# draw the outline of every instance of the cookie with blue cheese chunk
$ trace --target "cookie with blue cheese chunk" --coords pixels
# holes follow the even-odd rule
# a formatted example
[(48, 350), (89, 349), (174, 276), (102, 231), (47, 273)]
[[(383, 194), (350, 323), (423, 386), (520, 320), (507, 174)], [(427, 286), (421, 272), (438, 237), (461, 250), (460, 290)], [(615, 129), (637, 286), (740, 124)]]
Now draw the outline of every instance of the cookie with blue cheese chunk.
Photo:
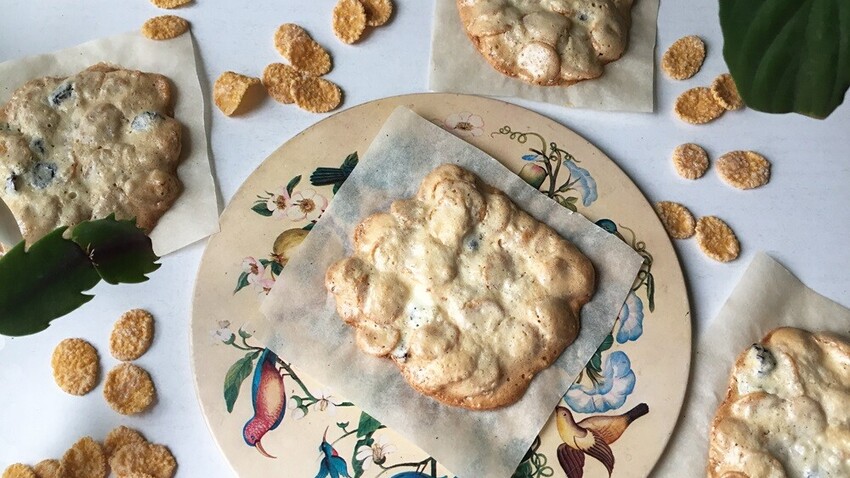
[(449, 405), (473, 409), (493, 409), (514, 403), (523, 395), (535, 375), (553, 363), (576, 338), (580, 327), (580, 310), (595, 291), (595, 271), (589, 259), (572, 244), (516, 206), (504, 193), (482, 182), (476, 175), (455, 165), (441, 165), (424, 178), (415, 197), (393, 201), (389, 211), (370, 215), (353, 230), (353, 254), (333, 264), (326, 272), (326, 287), (334, 297), (339, 317), (354, 328), (357, 346), (366, 353), (391, 359), (412, 388)]
[(169, 80), (162, 75), (131, 70), (107, 64), (97, 64), (68, 78), (47, 77), (31, 80), (15, 91), (8, 102), (0, 107), (0, 198), (10, 208), (26, 241), (31, 243), (59, 226), (72, 226), (82, 221), (105, 217), (112, 213), (119, 219), (135, 218), (138, 225), (146, 231), (153, 229), (159, 219), (171, 206), (183, 189), (177, 174), (181, 151), (182, 126), (172, 115), (173, 92)]
[(787, 327), (770, 331), (764, 338), (741, 353), (735, 364), (725, 399), (718, 409), (712, 423), (707, 474), (709, 478), (748, 477), (850, 477), (850, 342), (836, 336)]

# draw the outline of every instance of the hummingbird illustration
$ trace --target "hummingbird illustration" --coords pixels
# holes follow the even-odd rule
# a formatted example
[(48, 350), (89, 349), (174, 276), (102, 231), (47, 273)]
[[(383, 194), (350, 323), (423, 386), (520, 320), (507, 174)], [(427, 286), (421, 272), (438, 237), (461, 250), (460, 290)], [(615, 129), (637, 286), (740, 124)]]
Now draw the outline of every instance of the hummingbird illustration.
[(338, 453), (331, 444), (327, 442), (327, 427), (323, 436), (323, 440), (319, 447), (319, 451), (323, 455), (321, 459), (319, 471), (315, 478), (350, 478), (347, 468), (346, 462)]
[(311, 174), (310, 179), (311, 184), (315, 186), (334, 185), (333, 192), (335, 194), (339, 188), (355, 168), (359, 161), (357, 151), (347, 156), (339, 168), (319, 167)]
[(252, 399), (254, 414), (243, 427), (243, 438), (248, 445), (256, 448), (260, 454), (269, 458), (276, 458), (264, 450), (261, 441), (265, 434), (274, 429), (282, 422), (286, 409), (286, 398), (283, 377), (275, 365), (279, 357), (270, 350), (265, 348), (257, 363), (254, 373), (252, 387)]
[(586, 418), (576, 423), (571, 412), (565, 407), (560, 406), (556, 407), (556, 423), (558, 432), (563, 442), (557, 449), (558, 460), (568, 478), (582, 478), (586, 454), (600, 461), (607, 469), (610, 477), (614, 467), (614, 456), (609, 445), (616, 441), (633, 421), (649, 413), (649, 408), (645, 403), (641, 403), (622, 415), (610, 416), (599, 415)]

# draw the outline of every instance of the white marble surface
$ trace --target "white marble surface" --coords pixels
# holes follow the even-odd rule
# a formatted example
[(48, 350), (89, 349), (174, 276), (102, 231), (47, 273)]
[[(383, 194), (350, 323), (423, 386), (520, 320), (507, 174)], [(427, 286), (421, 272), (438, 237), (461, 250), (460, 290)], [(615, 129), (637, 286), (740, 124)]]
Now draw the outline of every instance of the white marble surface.
[[(730, 264), (719, 264), (704, 258), (693, 240), (675, 243), (688, 279), (694, 325), (699, 330), (712, 319), (757, 250), (765, 250), (786, 265), (810, 287), (850, 307), (850, 253), (847, 249), (850, 225), (850, 106), (844, 105), (823, 122), (794, 115), (767, 115), (748, 110), (729, 114), (709, 125), (696, 127), (683, 124), (670, 113), (675, 96), (688, 87), (705, 84), (725, 70), (715, 1), (662, 1), (658, 37), (660, 49), (685, 34), (698, 34), (707, 40), (709, 55), (701, 73), (686, 82), (669, 81), (657, 72), (657, 105), (655, 114), (604, 113), (519, 102), (570, 127), (601, 148), (623, 168), (651, 200), (683, 201), (697, 215), (717, 214), (727, 220), (742, 240), (742, 258)], [(0, 338), (0, 469), (15, 461), (31, 462), (60, 455), (76, 438), (88, 434), (101, 439), (110, 428), (121, 423), (140, 428), (151, 439), (169, 444), (180, 463), (180, 476), (235, 476), (207, 430), (192, 385), (188, 335), (190, 300), (194, 279), (203, 247), (201, 242), (167, 257), (149, 282), (140, 285), (96, 287), (97, 298), (40, 334), (19, 339)], [(253, 0), (249, 2), (198, 0), (178, 13), (191, 21), (201, 60), (202, 85), (206, 92), (218, 73), (230, 69), (260, 76), (265, 64), (279, 59), (270, 37), (279, 23), (298, 22), (332, 50), (336, 65), (329, 77), (346, 91), (345, 107), (386, 96), (426, 90), (433, 1), (396, 0), (397, 12), (391, 24), (376, 30), (358, 46), (344, 46), (333, 37), (329, 25), (333, 0)], [(114, 365), (108, 354), (108, 331), (121, 312), (132, 307), (146, 307), (158, 317), (156, 343), (138, 363), (152, 370), (161, 395), (158, 405), (142, 418), (126, 418), (113, 413), (101, 398), (99, 389), (83, 399), (59, 392), (51, 379), (49, 360), (53, 346), (64, 337), (83, 336), (100, 348), (104, 368)], [(0, 19), (0, 61), (60, 49), (92, 39), (135, 29), (146, 19), (161, 12), (144, 0), (70, 2), (57, 0), (2, 0)], [(229, 119), (212, 109), (209, 124), (216, 175), (224, 203), (269, 152), (322, 117), (268, 101), (244, 118)], [(690, 140), (704, 145), (713, 158), (731, 149), (756, 149), (773, 161), (773, 178), (767, 187), (745, 193), (728, 188), (711, 172), (695, 183), (682, 180), (675, 175), (668, 157), (675, 145)]]

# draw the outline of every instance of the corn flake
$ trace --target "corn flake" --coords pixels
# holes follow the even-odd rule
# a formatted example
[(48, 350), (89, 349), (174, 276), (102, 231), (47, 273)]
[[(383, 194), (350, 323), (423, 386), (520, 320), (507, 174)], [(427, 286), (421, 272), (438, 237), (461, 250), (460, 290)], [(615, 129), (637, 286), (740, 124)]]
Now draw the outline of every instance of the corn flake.
[(61, 462), (55, 459), (47, 459), (38, 463), (33, 467), (37, 478), (64, 478), (65, 474), (64, 468)]
[(676, 40), (665, 52), (662, 57), (662, 69), (671, 79), (682, 80), (693, 77), (700, 70), (706, 56), (705, 43), (697, 36), (691, 35)]
[(723, 114), (725, 109), (716, 102), (710, 89), (705, 87), (696, 87), (683, 92), (677, 99), (674, 106), (674, 110), (678, 117), (684, 121), (693, 124), (702, 124), (707, 123), (717, 118)]
[(655, 204), (655, 209), (665, 229), (670, 237), (677, 239), (686, 239), (692, 237), (695, 231), (695, 219), (691, 212), (685, 207), (678, 203), (667, 201), (662, 201)]
[(103, 449), (100, 444), (90, 437), (84, 437), (75, 443), (70, 449), (66, 451), (62, 458), (62, 466), (64, 470), (66, 478), (106, 478), (107, 474), (107, 461)]
[(391, 17), (393, 10), (393, 4), (392, 0), (359, 0), (364, 6), (366, 14), (366, 24), (373, 27), (380, 26), (386, 23)]
[(296, 104), (302, 109), (316, 113), (322, 113), (330, 111), (338, 107), (341, 101), (341, 90), (336, 84), (321, 78), (307, 77), (293, 83), (291, 92)]
[(717, 103), (727, 110), (736, 110), (742, 108), (744, 104), (733, 79), (729, 73), (724, 73), (715, 78), (711, 85), (711, 91), (714, 98)]
[(218, 77), (214, 84), (213, 91), (213, 98), (216, 105), (225, 115), (230, 116), (234, 114), (239, 108), (249, 91), (251, 87), (260, 84), (260, 80), (256, 78), (247, 76), (231, 71), (226, 71)]
[(27, 465), (18, 463), (16, 463), (7, 467), (2, 474), (2, 478), (38, 478), (33, 469)]
[(189, 3), (193, 0), (151, 0), (152, 4), (159, 8), (166, 9), (172, 9), (180, 7)]
[(183, 34), (189, 30), (189, 22), (181, 17), (173, 15), (164, 15), (151, 18), (144, 23), (141, 30), (142, 34), (146, 37), (153, 40), (166, 40), (175, 38)]
[(728, 262), (737, 258), (740, 253), (740, 245), (737, 238), (731, 228), (722, 220), (714, 216), (709, 216), (698, 219), (696, 227), (696, 239), (699, 246), (705, 255), (719, 262)]
[(675, 168), (679, 175), (684, 178), (693, 180), (701, 178), (705, 173), (709, 166), (709, 160), (708, 155), (702, 147), (693, 143), (686, 143), (676, 147), (673, 152), (672, 159)]
[(752, 151), (732, 151), (721, 156), (716, 163), (716, 169), (718, 174), (723, 181), (732, 186), (739, 189), (750, 189), (759, 187), (768, 183), (770, 178), (771, 164), (764, 156)]
[(300, 26), (293, 24), (284, 24), (279, 27), (275, 35), (275, 47), (290, 64), (299, 71), (314, 76), (321, 76), (329, 72), (331, 68), (331, 59), (329, 53), (310, 37), (308, 33)]
[(156, 478), (172, 478), (176, 470), (177, 463), (170, 451), (165, 446), (147, 443), (127, 445), (118, 450), (110, 459), (109, 463), (114, 473), (119, 476), (128, 476), (132, 473), (146, 474)]
[(294, 99), (291, 94), (291, 89), (294, 82), (302, 78), (302, 74), (292, 66), (281, 63), (271, 63), (264, 69), (262, 81), (270, 96), (275, 100), (281, 103), (286, 104), (294, 103)]
[(119, 426), (109, 432), (104, 442), (104, 447), (106, 455), (111, 458), (117, 451), (127, 445), (143, 443), (147, 443), (147, 441), (141, 433), (131, 428), (124, 426)]
[(339, 0), (332, 12), (332, 25), (334, 34), (343, 42), (347, 44), (352, 44), (359, 40), (365, 30), (367, 18), (364, 6), (359, 0)]
[(139, 413), (150, 407), (156, 397), (156, 390), (149, 374), (142, 368), (130, 363), (122, 363), (108, 372), (104, 385), (103, 394), (105, 399), (112, 409), (121, 414), (128, 415)]
[(80, 396), (88, 393), (96, 386), (100, 370), (99, 359), (96, 349), (87, 341), (77, 338), (71, 338), (61, 341), (54, 349), (51, 360), (54, 380), (61, 389), (67, 393)]

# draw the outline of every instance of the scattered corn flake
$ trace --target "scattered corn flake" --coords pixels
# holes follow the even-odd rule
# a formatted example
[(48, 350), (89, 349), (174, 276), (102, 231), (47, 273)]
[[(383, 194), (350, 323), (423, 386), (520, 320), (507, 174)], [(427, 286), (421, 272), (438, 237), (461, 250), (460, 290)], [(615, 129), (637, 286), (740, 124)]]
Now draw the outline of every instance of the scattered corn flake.
[(705, 45), (702, 39), (694, 35), (690, 35), (681, 38), (675, 41), (665, 52), (662, 57), (662, 69), (670, 78), (678, 80), (684, 80), (692, 77), (700, 70), (706, 55)]
[(696, 87), (685, 91), (677, 99), (674, 106), (674, 111), (681, 120), (693, 124), (702, 124), (707, 123), (721, 116), (726, 110), (716, 102), (710, 89), (706, 87)]
[(218, 77), (214, 84), (213, 93), (213, 98), (216, 105), (225, 115), (231, 116), (238, 110), (250, 88), (260, 84), (260, 79), (247, 76), (231, 71), (226, 71)]
[(737, 87), (733, 79), (729, 73), (724, 73), (715, 78), (711, 85), (711, 92), (716, 102), (726, 110), (737, 110), (744, 106), (743, 100), (739, 94)]
[(180, 7), (189, 3), (193, 0), (151, 0), (152, 4), (159, 8), (166, 9), (172, 9)]
[(154, 476), (147, 473), (139, 472), (131, 472), (131, 473), (119, 476), (119, 478), (155, 478)]
[(104, 447), (106, 455), (111, 458), (117, 451), (127, 445), (143, 443), (147, 443), (147, 441), (141, 433), (134, 429), (122, 425), (111, 430), (108, 434), (104, 442)]
[(321, 76), (331, 71), (331, 59), (329, 53), (310, 37), (308, 33), (300, 26), (293, 24), (283, 24), (277, 31), (275, 35), (275, 47), (290, 64), (299, 71), (314, 76)]
[(144, 23), (141, 30), (142, 34), (146, 37), (153, 40), (166, 40), (175, 38), (183, 34), (189, 30), (189, 22), (181, 17), (173, 15), (164, 15), (151, 18)]
[(768, 183), (770, 178), (771, 164), (765, 157), (753, 151), (732, 151), (721, 156), (716, 162), (716, 169), (718, 174), (723, 181), (732, 186), (739, 189), (750, 189), (759, 187)]
[(262, 81), (270, 96), (275, 100), (284, 104), (289, 104), (294, 103), (294, 99), (291, 94), (291, 90), (293, 83), (304, 76), (292, 66), (281, 63), (271, 63), (264, 69)]
[(80, 396), (88, 393), (96, 386), (100, 371), (99, 358), (96, 349), (88, 342), (79, 338), (69, 338), (60, 342), (53, 351), (51, 362), (54, 380), (61, 389), (67, 393)]
[(393, 4), (392, 0), (359, 0), (364, 6), (366, 14), (366, 24), (373, 27), (380, 26), (386, 23), (391, 17), (393, 10)]
[(672, 159), (675, 168), (679, 175), (684, 178), (693, 180), (703, 177), (709, 166), (709, 160), (707, 152), (697, 144), (691, 143), (686, 143), (676, 147), (673, 152)]
[(322, 113), (330, 111), (338, 107), (341, 101), (341, 89), (335, 84), (322, 78), (307, 77), (295, 82), (292, 87), (291, 93), (297, 105), (302, 109), (316, 113)]
[(709, 257), (720, 262), (728, 262), (737, 258), (740, 252), (740, 245), (732, 229), (723, 221), (717, 217), (713, 216), (708, 216), (699, 218), (696, 225), (696, 239), (699, 246), (703, 253)]
[(107, 474), (107, 461), (102, 446), (90, 437), (84, 437), (75, 443), (70, 449), (66, 451), (61, 460), (66, 478), (106, 478)]
[(19, 463), (15, 463), (7, 467), (2, 474), (2, 478), (37, 478), (35, 471), (27, 465)]
[(110, 458), (109, 463), (114, 473), (119, 476), (128, 476), (132, 473), (143, 473), (156, 478), (170, 478), (174, 475), (177, 465), (176, 461), (166, 446), (147, 443), (139, 443), (125, 446), (120, 449)]
[(364, 5), (358, 0), (339, 0), (335, 6), (332, 13), (332, 25), (334, 34), (343, 42), (347, 44), (352, 44), (359, 40), (365, 30), (367, 17)]
[(686, 239), (692, 237), (695, 231), (695, 219), (691, 212), (685, 207), (679, 203), (668, 201), (662, 201), (655, 204), (655, 209), (665, 229), (670, 237), (677, 239)]
[(38, 463), (33, 467), (37, 478), (65, 478), (65, 471), (61, 461), (54, 459), (47, 459)]
[(128, 415), (139, 413), (147, 409), (153, 402), (156, 397), (156, 390), (149, 374), (142, 368), (130, 363), (123, 363), (109, 371), (106, 378), (103, 391), (104, 398), (112, 409), (121, 414)]

